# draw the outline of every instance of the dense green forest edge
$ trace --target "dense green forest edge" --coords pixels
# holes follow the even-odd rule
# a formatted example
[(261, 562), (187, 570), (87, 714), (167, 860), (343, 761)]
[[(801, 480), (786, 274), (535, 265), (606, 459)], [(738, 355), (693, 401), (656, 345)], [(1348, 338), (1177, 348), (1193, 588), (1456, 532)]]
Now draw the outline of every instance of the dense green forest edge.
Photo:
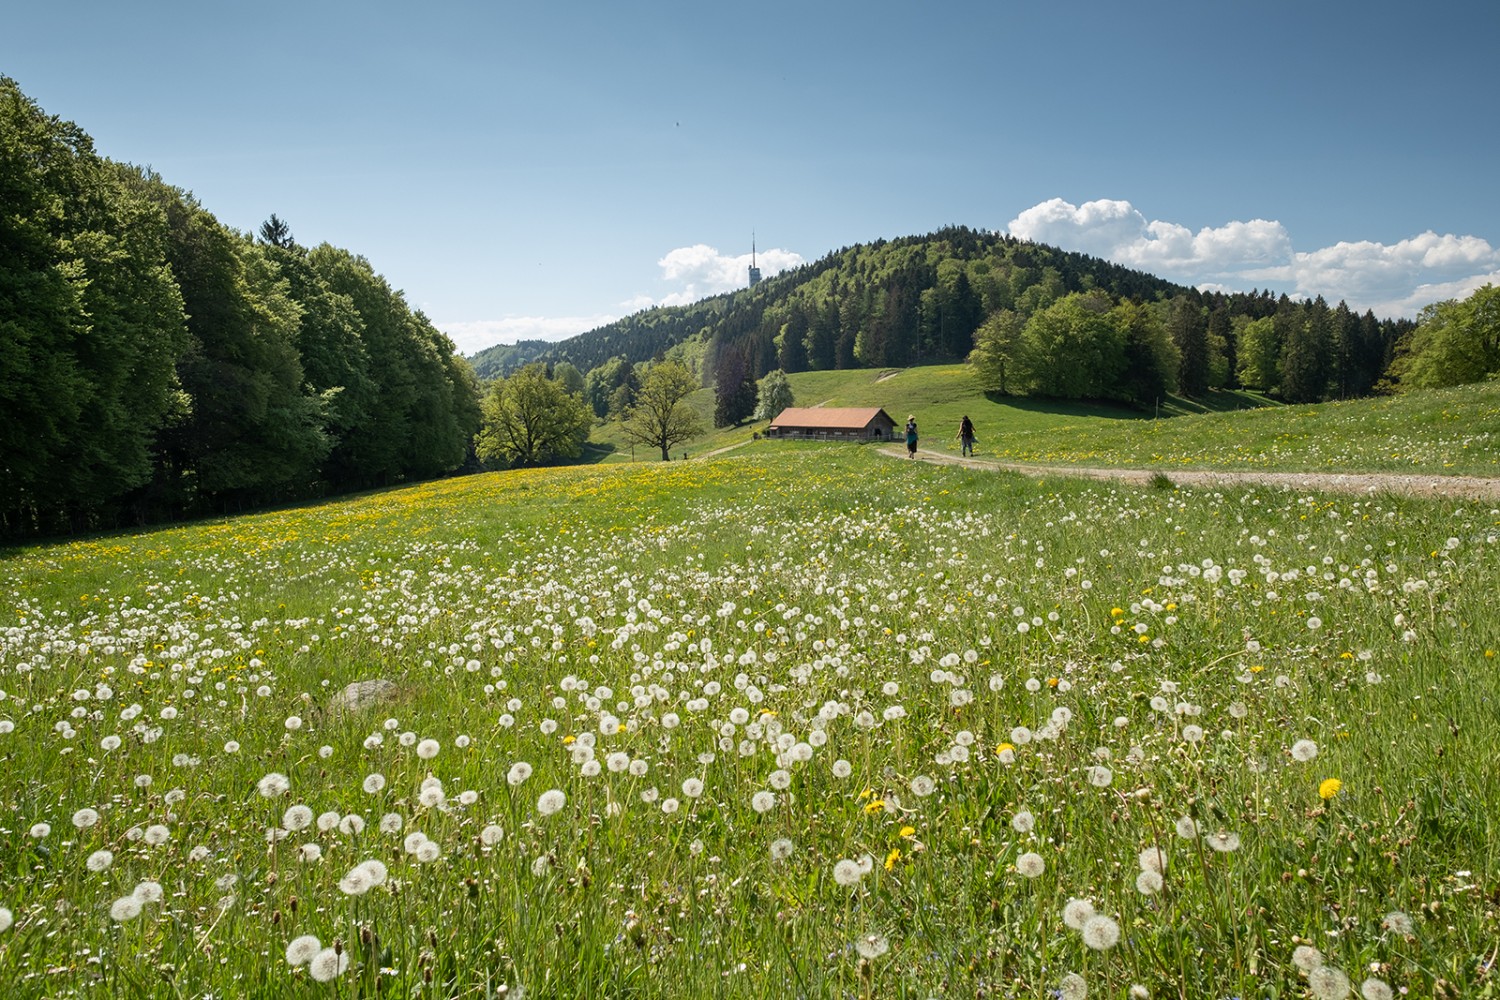
[(468, 461), (479, 420), (479, 382), (448, 339), (356, 254), (332, 246), (302, 247), (274, 215), (256, 237), (227, 228), (191, 196), (153, 173), (98, 156), (88, 135), (72, 123), (46, 115), (9, 79), (0, 78), (0, 403), (0, 534), (37, 535), (221, 512), (444, 474)]
[(624, 438), (667, 451), (702, 431), (683, 400), (699, 385), (713, 388), (718, 427), (770, 415), (785, 392), (784, 373), (966, 361), (977, 385), (987, 392), (1153, 405), (1169, 392), (1197, 398), (1215, 388), (1248, 388), (1294, 403), (1474, 381), (1500, 372), (1500, 296), (1488, 286), (1467, 300), (1430, 306), (1416, 323), (1273, 294), (1201, 292), (1088, 256), (964, 227), (841, 249), (749, 288), (682, 306), (650, 309), (559, 343), (532, 341), (490, 348), (468, 360), (360, 256), (326, 244), (303, 247), (275, 214), (253, 235), (227, 228), (191, 196), (149, 171), (108, 160), (75, 124), (47, 115), (8, 78), (0, 78), (0, 467), (0, 535), (37, 536), (228, 512), (478, 469), (577, 459), (597, 422), (619, 421)]

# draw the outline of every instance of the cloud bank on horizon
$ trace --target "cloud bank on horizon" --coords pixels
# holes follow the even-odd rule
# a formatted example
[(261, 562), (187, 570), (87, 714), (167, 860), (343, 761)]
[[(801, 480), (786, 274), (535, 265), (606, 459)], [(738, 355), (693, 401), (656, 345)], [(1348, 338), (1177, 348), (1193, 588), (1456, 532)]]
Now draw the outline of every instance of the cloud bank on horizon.
[[(635, 312), (658, 306), (685, 305), (707, 297), (747, 287), (752, 254), (725, 256), (713, 247), (700, 243), (671, 250), (657, 262), (663, 281), (674, 289), (659, 297), (642, 294), (619, 304), (619, 312), (567, 317), (509, 316), (499, 320), (441, 323), (439, 328), (452, 339), (461, 353), (469, 354), (497, 344), (511, 344), (521, 340), (558, 341), (583, 333)], [(793, 251), (773, 248), (754, 253), (755, 261), (766, 278), (805, 263), (804, 258)]]
[(1500, 252), (1481, 237), (1426, 232), (1389, 245), (1370, 241), (1344, 242), (1311, 251), (1297, 251), (1287, 230), (1280, 222), (1257, 219), (1201, 228), (1197, 233), (1169, 221), (1149, 220), (1127, 200), (1094, 200), (1076, 206), (1056, 197), (1025, 210), (1008, 224), (1009, 235), (1092, 255), (1203, 290), (1246, 291), (1263, 288), (1301, 298), (1321, 296), (1332, 305), (1343, 299), (1355, 311), (1371, 310), (1379, 317), (1413, 317), (1428, 303), (1466, 296), (1486, 283), (1500, 283)]
[[(1370, 310), (1380, 317), (1414, 317), (1428, 303), (1466, 296), (1486, 283), (1500, 284), (1500, 252), (1481, 237), (1425, 232), (1395, 243), (1345, 242), (1309, 251), (1298, 251), (1283, 224), (1262, 219), (1234, 221), (1195, 232), (1171, 221), (1149, 220), (1128, 201), (1101, 199), (1076, 205), (1055, 197), (1020, 212), (1006, 227), (1011, 236), (1088, 254), (1207, 291), (1270, 290), (1300, 298), (1324, 297), (1331, 305), (1341, 300), (1358, 312)], [(642, 294), (619, 304), (616, 312), (574, 316), (510, 316), (497, 320), (439, 324), (463, 354), (518, 340), (563, 340), (650, 307), (680, 305), (747, 286), (751, 254), (726, 256), (710, 245), (700, 243), (673, 249), (657, 261), (667, 291), (659, 295)], [(806, 262), (797, 252), (773, 247), (754, 255), (766, 278)]]

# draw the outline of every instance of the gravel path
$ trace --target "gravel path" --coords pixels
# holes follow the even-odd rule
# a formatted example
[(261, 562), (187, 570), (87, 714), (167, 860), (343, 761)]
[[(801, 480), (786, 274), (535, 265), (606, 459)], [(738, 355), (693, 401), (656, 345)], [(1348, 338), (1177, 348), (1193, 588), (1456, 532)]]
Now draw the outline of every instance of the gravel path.
[[(1096, 468), (1008, 463), (959, 456), (919, 448), (917, 457), (923, 461), (982, 469), (1012, 471), (1031, 476), (1071, 476), (1146, 485), (1159, 470), (1176, 484), (1215, 487), (1234, 487), (1250, 484), (1278, 485), (1296, 489), (1362, 493), (1395, 493), (1431, 497), (1450, 497), (1484, 500), (1500, 500), (1500, 478), (1388, 473), (1348, 473), (1270, 472), (1221, 470), (1160, 470), (1130, 468)], [(881, 453), (894, 458), (905, 458), (904, 449), (886, 448)]]

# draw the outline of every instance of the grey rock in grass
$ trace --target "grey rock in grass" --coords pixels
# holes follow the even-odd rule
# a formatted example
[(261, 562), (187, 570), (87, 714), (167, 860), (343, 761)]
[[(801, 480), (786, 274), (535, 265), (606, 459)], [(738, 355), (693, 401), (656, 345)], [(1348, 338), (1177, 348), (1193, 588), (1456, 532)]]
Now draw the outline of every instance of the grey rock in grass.
[(335, 714), (343, 712), (354, 712), (396, 700), (401, 692), (398, 685), (388, 679), (378, 678), (351, 683), (333, 697), (330, 703), (330, 711)]

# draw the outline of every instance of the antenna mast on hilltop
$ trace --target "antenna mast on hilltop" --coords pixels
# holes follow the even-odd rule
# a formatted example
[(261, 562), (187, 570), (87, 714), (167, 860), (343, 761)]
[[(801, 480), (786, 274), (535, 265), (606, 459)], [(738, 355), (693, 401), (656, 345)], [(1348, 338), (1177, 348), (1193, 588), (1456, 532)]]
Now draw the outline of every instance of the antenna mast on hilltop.
[(752, 262), (749, 268), (749, 285), (753, 287), (762, 280), (761, 272), (756, 263), (756, 251), (754, 230), (752, 232)]

